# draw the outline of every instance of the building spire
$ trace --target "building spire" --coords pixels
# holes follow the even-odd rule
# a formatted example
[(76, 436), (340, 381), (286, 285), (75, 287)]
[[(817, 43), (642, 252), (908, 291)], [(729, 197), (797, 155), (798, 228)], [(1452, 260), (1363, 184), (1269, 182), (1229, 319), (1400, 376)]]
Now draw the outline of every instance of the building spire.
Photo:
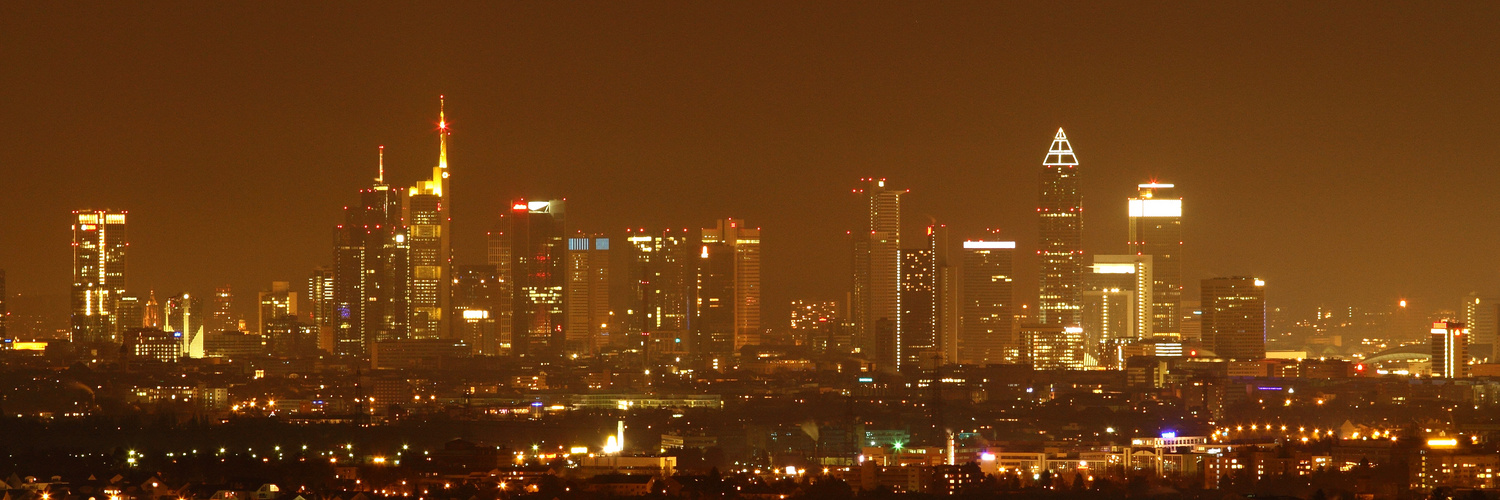
[(446, 173), (447, 167), (447, 137), (449, 133), (446, 123), (445, 116), (445, 96), (440, 95), (440, 150), (439, 167)]
[(379, 166), (378, 175), (376, 179), (377, 184), (384, 184), (383, 177), (384, 173), (383, 160), (383, 155), (384, 147), (382, 144), (379, 148)]

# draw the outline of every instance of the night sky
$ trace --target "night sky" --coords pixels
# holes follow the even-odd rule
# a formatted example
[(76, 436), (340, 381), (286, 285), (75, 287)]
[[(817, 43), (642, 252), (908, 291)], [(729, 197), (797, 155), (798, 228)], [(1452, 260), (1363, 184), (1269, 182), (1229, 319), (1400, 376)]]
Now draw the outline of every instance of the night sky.
[(789, 299), (842, 297), (850, 278), (843, 232), (860, 227), (861, 200), (849, 191), (860, 177), (875, 176), (912, 189), (902, 209), (911, 246), (931, 217), (972, 238), (993, 227), (1020, 245), (1018, 299), (1034, 304), (1037, 179), (1051, 136), (1064, 126), (1078, 155), (1085, 188), (1085, 243), (1091, 253), (1123, 253), (1126, 243), (1125, 198), (1147, 180), (1177, 183), (1185, 200), (1187, 299), (1196, 298), (1198, 279), (1221, 275), (1264, 276), (1272, 305), (1301, 311), (1319, 304), (1388, 304), (1403, 296), (1426, 308), (1453, 308), (1468, 291), (1498, 291), (1496, 217), (1500, 187), (1500, 4), (1487, 2), (1209, 2), (1034, 2), (805, 2), (444, 2), (388, 7), (366, 2), (5, 2), (0, 5), (0, 258), (12, 293), (65, 296), (70, 282), (69, 211), (107, 207), (131, 211), (130, 291), (201, 292), (233, 284), (248, 314), (255, 293), (274, 280), (304, 281), (312, 267), (332, 263), (332, 227), (376, 173), (376, 146), (386, 145), (388, 181), (409, 186), (436, 164), (438, 94), (447, 94), (457, 262), (481, 263), (484, 232), (510, 199), (566, 197), (572, 228), (616, 232), (628, 227), (703, 227), (729, 215), (763, 228), (767, 325), (782, 325)]

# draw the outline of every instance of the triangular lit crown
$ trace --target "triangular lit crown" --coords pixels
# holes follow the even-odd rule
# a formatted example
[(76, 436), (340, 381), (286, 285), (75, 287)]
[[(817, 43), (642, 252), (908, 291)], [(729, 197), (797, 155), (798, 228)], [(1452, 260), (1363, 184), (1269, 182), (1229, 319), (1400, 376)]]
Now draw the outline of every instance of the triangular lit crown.
[(1042, 165), (1079, 165), (1070, 144), (1062, 128), (1059, 128), (1051, 145), (1049, 152)]

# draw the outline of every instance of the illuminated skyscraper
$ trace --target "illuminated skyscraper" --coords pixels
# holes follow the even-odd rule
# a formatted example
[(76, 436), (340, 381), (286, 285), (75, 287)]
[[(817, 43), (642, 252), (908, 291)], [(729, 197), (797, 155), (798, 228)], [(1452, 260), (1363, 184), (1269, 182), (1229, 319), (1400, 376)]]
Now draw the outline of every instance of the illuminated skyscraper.
[(720, 219), (715, 228), (702, 229), (697, 296), (695, 302), (698, 319), (698, 344), (706, 354), (737, 354), (743, 346), (760, 344), (760, 229), (744, 227), (742, 221), (731, 219)]
[(1020, 326), (1020, 336), (1022, 340), (1021, 354), (1036, 370), (1071, 370), (1082, 369), (1087, 366), (1087, 356), (1081, 327), (1040, 324), (1028, 324)]
[(440, 148), (438, 163), (432, 170), (432, 178), (410, 188), (403, 209), (403, 219), (406, 225), (410, 263), (410, 280), (408, 284), (409, 339), (449, 338), (450, 334), (448, 317), (451, 290), (451, 250), (449, 176), (447, 156), (450, 131), (447, 126), (440, 96), (440, 117), (439, 126)]
[(265, 329), (270, 323), (290, 317), (294, 320), (298, 314), (298, 293), (290, 289), (290, 283), (285, 281), (273, 281), (270, 290), (258, 292), (258, 323), (261, 335), (270, 337), (270, 333)]
[[(863, 194), (868, 210), (864, 230), (851, 233), (852, 260), (854, 265), (851, 301), (855, 346), (868, 359), (874, 360), (882, 350), (891, 354), (881, 369), (895, 370), (894, 362), (895, 325), (900, 313), (899, 301), (900, 269), (900, 198), (907, 190), (887, 187), (886, 179), (864, 178), (862, 187), (853, 192)], [(883, 320), (890, 326), (884, 328), (879, 326)]]
[(1152, 255), (1153, 284), (1151, 294), (1151, 333), (1160, 336), (1181, 337), (1179, 312), (1183, 287), (1181, 274), (1182, 228), (1182, 198), (1175, 194), (1174, 184), (1140, 184), (1138, 196), (1128, 200), (1129, 226), (1129, 251), (1135, 255)]
[(142, 308), (142, 325), (133, 325), (125, 330), (141, 327), (155, 329), (161, 329), (163, 325), (163, 310), (160, 304), (157, 300), (154, 294), (154, 290), (151, 290), (148, 295), (148, 299)]
[(565, 294), (566, 324), (565, 342), (569, 352), (594, 354), (610, 342), (613, 335), (621, 330), (610, 313), (610, 240), (600, 235), (580, 235), (568, 239)]
[(1122, 346), (1135, 340), (1151, 337), (1152, 323), (1150, 314), (1152, 309), (1151, 294), (1153, 280), (1152, 255), (1095, 255), (1090, 273), (1086, 276), (1080, 324), (1089, 354), (1096, 364), (1111, 367), (1123, 367)]
[(1201, 280), (1201, 333), (1203, 341), (1218, 357), (1236, 360), (1260, 360), (1265, 358), (1266, 329), (1265, 282), (1260, 279), (1248, 277), (1221, 277)]
[(1040, 260), (1038, 319), (1040, 323), (1070, 326), (1078, 325), (1085, 263), (1082, 241), (1082, 197), (1077, 166), (1078, 162), (1064, 132), (1060, 127), (1044, 161), (1040, 181), (1040, 201), (1038, 209), (1040, 232), (1038, 255)]
[(234, 316), (233, 305), (233, 294), (231, 286), (226, 285), (215, 289), (212, 299), (212, 307), (206, 323), (206, 331), (213, 332), (234, 331), (238, 330), (238, 319)]
[(510, 212), (501, 216), (498, 229), (490, 233), (490, 256), (497, 260), (502, 279), (511, 282), (512, 352), (524, 355), (537, 355), (562, 353), (564, 333), (563, 295), (566, 275), (564, 265), (566, 256), (565, 227), (565, 206), (563, 200), (533, 201), (517, 200)]
[(791, 315), (790, 328), (801, 345), (811, 345), (813, 352), (835, 354), (847, 354), (850, 343), (842, 316), (844, 306), (838, 301), (825, 301), (793, 300), (791, 304)]
[[(903, 371), (915, 371), (924, 368), (931, 368), (939, 355), (937, 332), (937, 273), (933, 265), (933, 257), (931, 248), (901, 250), (899, 301), (901, 310), (896, 324), (896, 341), (890, 346), (896, 350), (889, 354), (889, 359), (877, 355), (877, 363), (885, 364), (894, 363)], [(876, 353), (886, 354), (879, 348)]]
[(311, 314), (312, 324), (319, 326), (331, 325), (336, 316), (334, 294), (334, 273), (332, 267), (322, 266), (314, 269), (309, 278), (307, 291)]
[(1469, 357), (1468, 346), (1470, 339), (1463, 322), (1439, 321), (1432, 324), (1430, 345), (1431, 349), (1431, 372), (1433, 377), (1454, 378), (1464, 378), (1468, 376), (1468, 365)]
[(121, 297), (116, 303), (116, 338), (127, 339), (125, 334), (132, 330), (142, 328), (145, 320), (145, 305), (137, 295), (127, 295)]
[(181, 339), (182, 357), (201, 358), (205, 356), (204, 344), (205, 340), (204, 324), (206, 317), (203, 313), (202, 299), (186, 293), (169, 297), (163, 307), (162, 317), (163, 321), (162, 330), (174, 333)]
[(960, 334), (957, 347), (959, 363), (982, 365), (1006, 363), (1013, 360), (1008, 354), (1020, 347), (1015, 331), (1013, 288), (1013, 270), (1015, 241), (965, 241), (963, 245), (962, 288), (962, 312)]
[(129, 244), (126, 237), (126, 212), (106, 210), (81, 210), (73, 212), (73, 274), (71, 314), (71, 326), (72, 340), (80, 342), (106, 342), (121, 343), (123, 339), (117, 336), (115, 302), (124, 295), (126, 283), (126, 257)]
[(1462, 310), (1462, 319), (1468, 333), (1471, 346), (1471, 352), (1477, 357), (1494, 359), (1492, 353), (1496, 346), (1497, 334), (1500, 334), (1500, 301), (1490, 296), (1483, 296), (1476, 291), (1465, 297)]
[(928, 247), (933, 256), (933, 274), (934, 297), (937, 302), (934, 306), (934, 315), (937, 349), (937, 354), (934, 361), (941, 365), (959, 363), (958, 344), (961, 330), (962, 306), (960, 295), (962, 280), (956, 260), (951, 255), (951, 246), (948, 228), (944, 225), (933, 225), (928, 227)]
[(346, 221), (335, 230), (335, 253), (332, 316), (334, 353), (344, 355), (369, 356), (376, 341), (407, 339), (407, 322), (411, 316), (407, 301), (409, 269), (407, 235), (401, 217), (402, 195), (383, 182), (383, 161), (372, 188), (360, 190), (360, 205), (344, 207)]
[(650, 356), (687, 353), (696, 348), (690, 335), (690, 323), (696, 284), (696, 261), (698, 257), (699, 241), (686, 230), (648, 233), (643, 229), (627, 231), (629, 266), (626, 277), (629, 291), (626, 297), (624, 327), (628, 337), (617, 344), (628, 348), (645, 347)]

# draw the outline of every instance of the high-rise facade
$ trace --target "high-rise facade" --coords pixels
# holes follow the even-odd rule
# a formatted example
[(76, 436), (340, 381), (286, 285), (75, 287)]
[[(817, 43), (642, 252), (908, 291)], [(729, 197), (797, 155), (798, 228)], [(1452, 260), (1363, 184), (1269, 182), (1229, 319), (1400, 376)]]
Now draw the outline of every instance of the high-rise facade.
[(1500, 301), (1492, 296), (1483, 295), (1474, 291), (1465, 297), (1461, 313), (1474, 353), (1478, 357), (1487, 357), (1494, 360), (1492, 354), (1497, 344), (1497, 335), (1500, 335)]
[(980, 365), (997, 364), (1014, 361), (1010, 353), (1020, 347), (1015, 332), (1015, 305), (1013, 301), (1013, 274), (1015, 241), (965, 241), (962, 245), (963, 256), (962, 275), (962, 303), (960, 333), (957, 347), (959, 363)]
[[(714, 227), (701, 230), (700, 271), (697, 305), (700, 313), (700, 346), (707, 342), (706, 352), (717, 354), (735, 354), (746, 345), (760, 344), (761, 304), (760, 252), (760, 229), (744, 227), (743, 221), (732, 219), (719, 219)], [(704, 312), (711, 308), (719, 311)]]
[(1080, 323), (1089, 355), (1097, 366), (1123, 367), (1123, 346), (1133, 341), (1151, 337), (1153, 323), (1151, 319), (1153, 272), (1151, 255), (1096, 255), (1086, 277)]
[(511, 338), (512, 352), (524, 355), (558, 354), (562, 352), (565, 320), (563, 299), (566, 275), (564, 265), (566, 256), (565, 207), (563, 200), (533, 201), (518, 200), (512, 204), (512, 210), (501, 217), (498, 228), (490, 233), (490, 254), (502, 275), (511, 285)]
[(1087, 368), (1087, 352), (1081, 327), (1046, 324), (1027, 324), (1020, 327), (1021, 349), (1021, 357), (1028, 361), (1035, 370), (1074, 370)]
[(610, 240), (598, 234), (586, 235), (581, 234), (568, 239), (564, 304), (566, 309), (565, 338), (566, 348), (569, 352), (595, 354), (612, 341), (612, 337), (621, 330), (610, 313)]
[(951, 256), (951, 245), (947, 226), (934, 224), (927, 228), (928, 248), (933, 257), (933, 261), (934, 313), (935, 340), (937, 352), (933, 359), (938, 365), (955, 364), (959, 362), (958, 347), (962, 315), (961, 292), (962, 279), (957, 260)]
[(1129, 253), (1152, 256), (1151, 321), (1151, 335), (1181, 338), (1180, 307), (1183, 289), (1181, 255), (1183, 242), (1182, 227), (1182, 198), (1176, 194), (1174, 184), (1149, 183), (1138, 185), (1138, 195), (1128, 200), (1129, 228)]
[(204, 344), (205, 340), (204, 324), (206, 319), (201, 298), (187, 293), (183, 293), (168, 298), (163, 306), (162, 320), (163, 318), (162, 331), (171, 332), (181, 339), (182, 357), (201, 358), (205, 356)]
[[(901, 371), (912, 371), (933, 366), (940, 355), (937, 334), (938, 320), (937, 273), (934, 267), (933, 251), (929, 248), (902, 250), (901, 257), (899, 299), (900, 311), (896, 326), (896, 340), (892, 346), (894, 350), (888, 359), (883, 356), (877, 356), (877, 364), (895, 364)], [(878, 349), (877, 353), (886, 354)]]
[(473, 355), (492, 356), (507, 354), (509, 350), (508, 342), (502, 343), (496, 334), (497, 317), (495, 311), (500, 299), (498, 295), (499, 279), (498, 268), (493, 265), (459, 265), (454, 268), (453, 299), (454, 327), (457, 331), (455, 336), (471, 348)]
[(238, 330), (238, 319), (234, 313), (233, 304), (234, 295), (230, 284), (216, 288), (212, 298), (212, 304), (206, 324), (206, 331), (213, 332), (234, 331)]
[(1082, 200), (1077, 159), (1064, 132), (1060, 127), (1045, 158), (1040, 178), (1040, 193), (1038, 210), (1040, 233), (1038, 254), (1040, 261), (1038, 319), (1041, 324), (1076, 326), (1079, 322), (1085, 261), (1082, 243)]
[(322, 266), (314, 269), (308, 279), (307, 294), (312, 324), (320, 326), (331, 325), (337, 314), (334, 297), (334, 273), (332, 267)]
[(1430, 341), (1431, 355), (1431, 373), (1433, 377), (1454, 378), (1463, 378), (1468, 376), (1469, 345), (1470, 337), (1467, 333), (1464, 322), (1439, 321), (1432, 324)]
[(9, 314), (6, 287), (6, 275), (4, 270), (0, 268), (0, 339), (10, 339), (8, 330)]
[(291, 289), (290, 282), (282, 281), (273, 281), (270, 290), (258, 292), (258, 323), (261, 335), (270, 337), (266, 327), (273, 322), (280, 321), (290, 316), (294, 321), (298, 314), (298, 294)]
[(688, 353), (696, 349), (691, 334), (692, 317), (697, 275), (696, 262), (699, 256), (699, 239), (686, 230), (649, 232), (642, 229), (627, 231), (628, 270), (626, 276), (628, 292), (624, 298), (624, 329), (627, 337), (616, 343), (623, 348), (644, 348), (650, 356)]
[(402, 219), (402, 195), (384, 182), (383, 161), (373, 187), (360, 191), (359, 205), (344, 207), (345, 222), (335, 229), (335, 244), (332, 316), (333, 336), (333, 352), (340, 355), (369, 356), (376, 341), (406, 339), (410, 314), (407, 291), (409, 267), (407, 234)]
[(451, 289), (451, 251), (450, 216), (451, 210), (447, 154), (450, 131), (447, 125), (440, 95), (439, 135), (440, 141), (438, 164), (432, 168), (432, 177), (410, 188), (403, 207), (403, 212), (410, 263), (410, 273), (407, 288), (410, 319), (408, 323), (408, 338), (415, 339), (449, 338), (450, 334), (449, 322)]
[(900, 312), (899, 302), (901, 237), (900, 230), (900, 199), (908, 190), (889, 187), (885, 179), (865, 178), (854, 192), (863, 195), (867, 211), (863, 231), (851, 232), (853, 275), (851, 294), (851, 311), (856, 348), (868, 359), (876, 359), (881, 351), (890, 353), (883, 370), (894, 370), (895, 328)]
[(1265, 358), (1266, 346), (1266, 308), (1265, 281), (1250, 277), (1222, 277), (1201, 280), (1201, 313), (1200, 325), (1203, 342), (1219, 357), (1234, 360), (1260, 360)]
[(847, 354), (850, 342), (843, 322), (843, 305), (838, 301), (793, 300), (791, 304), (791, 320), (789, 326), (798, 344), (811, 346), (812, 352), (834, 354)]
[(125, 294), (126, 278), (126, 259), (128, 247), (125, 211), (101, 210), (73, 210), (72, 230), (73, 276), (71, 299), (71, 332), (73, 340), (79, 342), (106, 342), (121, 343), (123, 339), (117, 336), (115, 302)]

